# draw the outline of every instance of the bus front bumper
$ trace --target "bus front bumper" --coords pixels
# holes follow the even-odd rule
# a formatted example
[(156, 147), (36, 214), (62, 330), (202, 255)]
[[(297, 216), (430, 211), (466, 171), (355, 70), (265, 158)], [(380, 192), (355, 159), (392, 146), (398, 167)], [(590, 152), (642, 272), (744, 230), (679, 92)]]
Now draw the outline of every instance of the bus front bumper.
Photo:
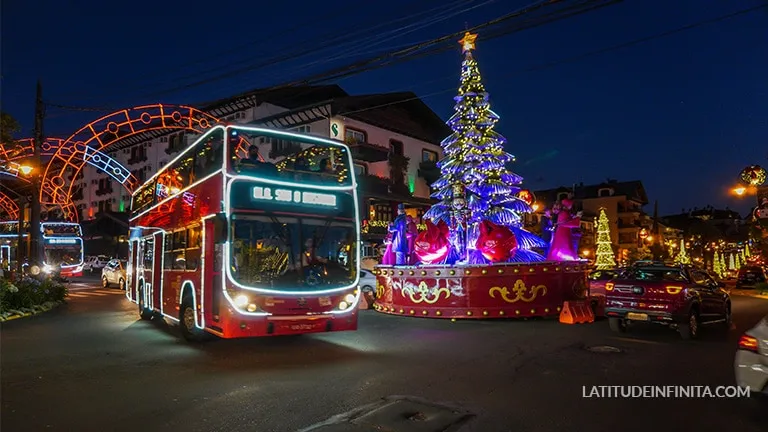
[(352, 331), (357, 329), (357, 310), (346, 314), (327, 314), (311, 316), (276, 316), (250, 317), (234, 315), (228, 317), (227, 323), (213, 323), (209, 326), (213, 333), (223, 338), (235, 338), (267, 336), (295, 335), (309, 333), (318, 333), (342, 331)]

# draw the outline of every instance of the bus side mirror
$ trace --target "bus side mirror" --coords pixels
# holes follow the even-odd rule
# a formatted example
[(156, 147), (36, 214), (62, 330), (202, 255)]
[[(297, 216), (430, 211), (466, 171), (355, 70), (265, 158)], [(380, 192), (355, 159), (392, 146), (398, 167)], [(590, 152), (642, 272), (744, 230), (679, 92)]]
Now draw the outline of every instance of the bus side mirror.
[(214, 230), (214, 244), (221, 244), (227, 241), (228, 237), (228, 222), (225, 213), (219, 213), (213, 218)]

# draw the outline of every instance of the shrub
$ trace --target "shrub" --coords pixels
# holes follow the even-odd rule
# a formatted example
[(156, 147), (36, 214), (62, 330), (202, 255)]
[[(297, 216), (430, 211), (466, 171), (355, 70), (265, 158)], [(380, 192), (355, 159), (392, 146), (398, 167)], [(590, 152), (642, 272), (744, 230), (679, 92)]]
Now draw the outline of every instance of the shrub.
[(59, 281), (52, 278), (34, 277), (26, 276), (21, 279), (13, 282), (0, 278), (0, 314), (12, 310), (18, 310), (24, 308), (29, 308), (49, 302), (54, 302), (63, 301), (67, 294), (67, 289), (65, 285)]

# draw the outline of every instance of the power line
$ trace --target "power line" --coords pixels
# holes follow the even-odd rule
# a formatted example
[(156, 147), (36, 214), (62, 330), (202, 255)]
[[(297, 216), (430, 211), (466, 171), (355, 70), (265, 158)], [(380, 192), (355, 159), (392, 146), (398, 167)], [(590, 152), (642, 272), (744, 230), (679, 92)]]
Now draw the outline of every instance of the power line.
[[(142, 95), (142, 97), (153, 98), (197, 86), (196, 81), (205, 83), (218, 81), (241, 74), (299, 59), (308, 55), (333, 49), (342, 48), (347, 45), (363, 44), (372, 42), (381, 35), (372, 33), (374, 30), (423, 16), (417, 23), (436, 19), (434, 15), (436, 11), (459, 7), (480, 0), (454, 0), (451, 4), (411, 13), (358, 30), (339, 33), (335, 32), (316, 35), (303, 41), (292, 44), (293, 49), (275, 53), (269, 57), (262, 57), (256, 62), (250, 57), (186, 75), (174, 78), (173, 81), (198, 80), (186, 85), (178, 85), (174, 83), (170, 89), (159, 90)], [(233, 75), (232, 70), (208, 78), (202, 78), (207, 75), (228, 69), (239, 65), (245, 65), (234, 71), (243, 71)], [(261, 40), (264, 44), (277, 38), (277, 34)], [(396, 28), (382, 33), (382, 35), (387, 35), (400, 29)], [(149, 90), (152, 86), (144, 86), (134, 90)], [(486, 0), (485, 4), (491, 3), (498, 0)], [(405, 25), (402, 29), (407, 29)]]
[[(760, 5), (709, 19), (700, 21), (670, 30), (636, 39), (619, 44), (587, 52), (555, 61), (545, 63), (519, 70), (511, 74), (502, 75), (506, 78), (512, 77), (535, 71), (551, 68), (562, 64), (571, 63), (590, 57), (607, 53), (613, 51), (619, 50), (661, 38), (667, 37), (703, 26), (720, 22), (743, 15), (754, 12), (761, 9), (768, 8), (768, 5)], [(455, 87), (445, 89), (423, 95), (369, 107), (362, 109), (342, 112), (337, 115), (347, 115), (385, 107), (439, 95), (453, 91), (457, 91)], [(447, 76), (440, 79), (428, 81), (429, 82), (441, 81), (448, 78)], [(454, 74), (449, 77), (456, 77)]]

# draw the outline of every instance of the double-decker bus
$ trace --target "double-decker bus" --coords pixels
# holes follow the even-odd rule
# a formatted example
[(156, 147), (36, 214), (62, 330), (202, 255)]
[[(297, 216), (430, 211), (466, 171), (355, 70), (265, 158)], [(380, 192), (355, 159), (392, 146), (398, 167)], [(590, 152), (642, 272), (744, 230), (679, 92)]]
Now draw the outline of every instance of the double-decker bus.
[[(46, 273), (57, 273), (64, 277), (81, 276), (84, 262), (82, 232), (80, 225), (76, 223), (64, 222), (42, 222), (40, 226), (43, 250), (42, 271)], [(5, 221), (0, 223), (0, 265), (4, 265), (5, 271), (16, 267), (12, 264), (18, 259), (18, 221)], [(28, 233), (22, 233), (23, 237), (28, 237)], [(23, 229), (28, 230), (28, 226)]]
[[(359, 300), (360, 222), (356, 184), (349, 147), (343, 143), (323, 138), (284, 131), (241, 126), (214, 126), (134, 192), (131, 203), (127, 297), (138, 305), (140, 318), (164, 317), (178, 322), (185, 339), (196, 340), (208, 333), (224, 338), (277, 335), (353, 330), (357, 329), (357, 308)], [(265, 147), (271, 148), (267, 162), (262, 156)], [(252, 143), (243, 150), (243, 140)]]

